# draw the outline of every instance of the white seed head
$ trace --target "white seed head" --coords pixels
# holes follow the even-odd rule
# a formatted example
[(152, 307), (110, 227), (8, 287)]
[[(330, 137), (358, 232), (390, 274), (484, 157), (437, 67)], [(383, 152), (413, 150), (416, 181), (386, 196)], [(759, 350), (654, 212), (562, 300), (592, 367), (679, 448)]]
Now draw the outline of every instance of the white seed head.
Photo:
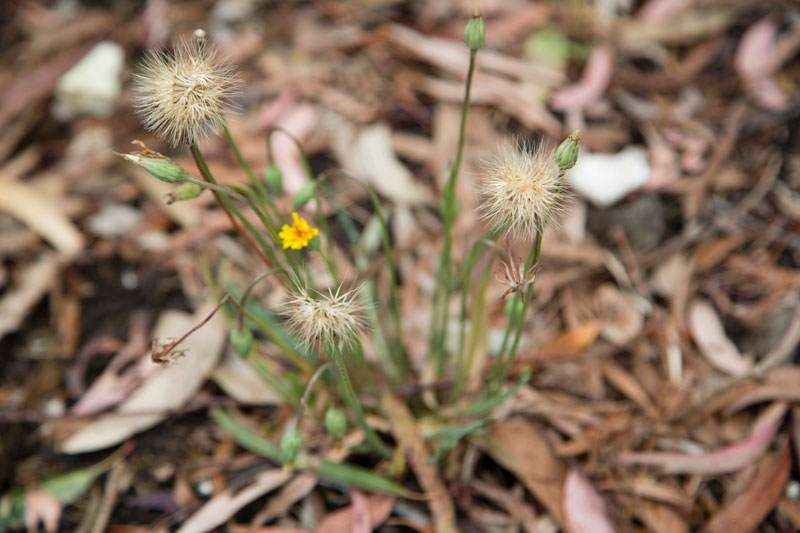
[(508, 142), (501, 146), (494, 158), (485, 164), (486, 175), (479, 187), (479, 191), (482, 196), (478, 210), (482, 219), (486, 220), (495, 228), (506, 232), (516, 238), (533, 238), (556, 213), (560, 208), (563, 195), (563, 177), (559, 176), (559, 169), (552, 151), (539, 149), (522, 144)]
[(286, 316), (289, 328), (307, 345), (317, 345), (322, 343), (342, 341), (346, 344), (356, 340), (360, 330), (367, 326), (364, 316), (365, 306), (360, 302), (358, 287), (345, 292), (340, 287), (334, 292), (329, 289), (327, 294), (319, 292), (314, 294), (304, 289), (290, 298), (282, 307), (282, 314)]
[(231, 108), (230, 99), (237, 91), (238, 83), (230, 68), (219, 61), (207, 46), (203, 31), (201, 38), (196, 31), (192, 41), (179, 43), (172, 54), (153, 53), (147, 57), (140, 73), (134, 75), (133, 106), (141, 118), (144, 128), (155, 133), (175, 147), (187, 143), (193, 143), (216, 132), (222, 124), (224, 113)]

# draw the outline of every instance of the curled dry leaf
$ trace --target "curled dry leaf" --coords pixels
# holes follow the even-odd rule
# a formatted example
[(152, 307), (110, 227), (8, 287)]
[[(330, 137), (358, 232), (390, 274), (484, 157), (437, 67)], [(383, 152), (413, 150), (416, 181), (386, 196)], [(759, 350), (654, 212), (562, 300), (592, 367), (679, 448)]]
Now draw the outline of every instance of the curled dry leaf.
[(689, 312), (689, 326), (692, 337), (703, 355), (715, 368), (732, 376), (743, 376), (749, 372), (750, 367), (744, 359), (735, 345), (726, 335), (722, 323), (713, 307), (705, 301), (696, 300), (692, 303)]
[(597, 289), (594, 296), (594, 301), (603, 323), (601, 334), (603, 338), (616, 345), (625, 346), (640, 333), (644, 322), (643, 315), (638, 309), (633, 297), (627, 295), (611, 284), (604, 284)]
[(28, 531), (38, 531), (40, 521), (45, 527), (46, 533), (54, 533), (57, 531), (63, 507), (61, 502), (55, 497), (47, 491), (39, 489), (28, 489), (25, 494), (25, 526)]
[[(62, 453), (81, 453), (102, 449), (120, 442), (139, 432), (154, 426), (163, 420), (169, 410), (179, 408), (192, 399), (217, 364), (226, 337), (224, 325), (220, 316), (215, 314), (206, 324), (187, 338), (180, 347), (187, 355), (172, 366), (166, 368), (160, 367), (150, 374), (130, 396), (120, 404), (116, 411), (94, 421), (67, 439), (61, 446)], [(200, 308), (194, 316), (184, 312), (168, 311), (162, 314), (154, 331), (155, 338), (178, 338), (208, 316), (213, 306), (206, 305)]]
[(776, 403), (766, 410), (755, 423), (751, 436), (736, 444), (724, 447), (712, 452), (692, 454), (669, 452), (623, 452), (617, 457), (620, 464), (638, 464), (659, 467), (665, 474), (714, 474), (734, 472), (754, 463), (765, 453), (779, 427), (787, 409), (786, 404)]
[(609, 518), (606, 509), (606, 503), (587, 478), (580, 472), (573, 468), (568, 472), (564, 483), (563, 498), (563, 508), (566, 530), (572, 533), (612, 533), (617, 530)]
[(580, 80), (577, 84), (566, 87), (553, 94), (550, 100), (551, 107), (558, 111), (566, 111), (572, 109), (583, 109), (589, 106), (603, 96), (611, 80), (613, 69), (613, 52), (609, 46), (597, 46), (592, 50)]

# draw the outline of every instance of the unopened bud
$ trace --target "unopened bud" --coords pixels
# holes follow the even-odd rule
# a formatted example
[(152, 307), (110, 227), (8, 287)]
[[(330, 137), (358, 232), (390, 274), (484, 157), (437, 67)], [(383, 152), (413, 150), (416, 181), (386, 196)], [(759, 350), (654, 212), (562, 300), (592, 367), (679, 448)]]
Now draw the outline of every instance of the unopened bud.
[(314, 181), (310, 181), (294, 194), (292, 201), (292, 205), (294, 209), (300, 209), (312, 199), (316, 194), (317, 183)]
[(170, 193), (165, 196), (166, 203), (171, 204), (175, 202), (183, 201), (193, 199), (199, 197), (202, 193), (204, 189), (198, 184), (191, 182), (184, 182), (179, 185)]
[(339, 409), (331, 407), (326, 412), (324, 421), (324, 425), (327, 431), (336, 439), (341, 439), (345, 434), (347, 430), (347, 419), (345, 413)]
[(292, 464), (301, 451), (303, 443), (303, 436), (297, 425), (293, 425), (286, 430), (282, 436), (279, 447), (283, 464)]
[(276, 164), (271, 164), (263, 170), (264, 179), (270, 191), (277, 193), (282, 191), (282, 185), (283, 175), (281, 170)]
[(561, 170), (564, 171), (573, 168), (578, 160), (579, 150), (579, 131), (576, 130), (560, 144), (556, 150), (555, 155), (556, 161)]
[(233, 349), (239, 356), (246, 357), (250, 352), (253, 345), (254, 339), (252, 331), (246, 328), (241, 329), (237, 328), (230, 331), (230, 342)]
[(187, 176), (187, 172), (184, 168), (168, 159), (159, 157), (154, 158), (144, 157), (136, 153), (130, 153), (122, 156), (127, 160), (139, 166), (158, 179), (168, 183), (180, 183), (186, 180)]
[(465, 43), (472, 51), (476, 51), (484, 45), (485, 39), (485, 25), (479, 10), (477, 8), (472, 17), (465, 27), (464, 38)]

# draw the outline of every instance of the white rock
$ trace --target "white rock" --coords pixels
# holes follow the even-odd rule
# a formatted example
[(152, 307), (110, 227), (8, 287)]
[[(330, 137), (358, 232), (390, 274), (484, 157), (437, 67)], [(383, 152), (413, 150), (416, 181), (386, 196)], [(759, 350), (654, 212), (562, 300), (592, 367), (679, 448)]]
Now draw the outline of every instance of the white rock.
[(113, 110), (114, 103), (121, 90), (121, 75), (124, 59), (124, 52), (121, 46), (108, 40), (99, 43), (82, 59), (59, 80), (55, 93), (56, 98), (52, 110), (54, 116), (62, 121), (84, 114), (99, 117), (109, 116)]
[(89, 219), (88, 226), (91, 232), (100, 237), (109, 239), (122, 236), (128, 231), (139, 223), (141, 219), (141, 214), (137, 209), (125, 204), (111, 204), (106, 206), (100, 211)]
[(643, 146), (631, 145), (616, 154), (603, 154), (581, 153), (576, 166), (567, 173), (567, 178), (574, 190), (599, 207), (609, 207), (621, 199), (627, 194), (637, 189), (647, 181), (650, 173), (650, 167), (647, 157), (647, 151)]

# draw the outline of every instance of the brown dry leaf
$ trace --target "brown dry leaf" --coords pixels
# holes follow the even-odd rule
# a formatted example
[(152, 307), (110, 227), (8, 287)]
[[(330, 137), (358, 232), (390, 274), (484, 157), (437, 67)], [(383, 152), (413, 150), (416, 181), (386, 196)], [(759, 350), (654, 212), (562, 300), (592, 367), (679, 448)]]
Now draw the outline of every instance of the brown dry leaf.
[(768, 401), (800, 402), (800, 367), (794, 366), (782, 366), (773, 369), (767, 374), (763, 382), (754, 388), (749, 389), (737, 396), (731, 405), (726, 408), (725, 413), (731, 414), (753, 404)]
[(633, 297), (624, 293), (615, 286), (607, 283), (600, 286), (594, 294), (594, 302), (604, 324), (600, 334), (608, 341), (619, 346), (625, 346), (638, 335), (644, 325), (644, 317), (638, 309)]
[(778, 505), (785, 491), (786, 484), (789, 478), (792, 464), (789, 446), (787, 442), (777, 458), (767, 460), (759, 469), (755, 477), (744, 491), (738, 495), (721, 510), (715, 513), (704, 529), (709, 533), (748, 533), (756, 530), (761, 521)]
[[(349, 532), (354, 531), (355, 513), (353, 505), (330, 514), (325, 517), (314, 532), (316, 533), (332, 533)], [(390, 495), (380, 494), (375, 494), (367, 497), (366, 505), (369, 509), (369, 522), (375, 527), (383, 523), (391, 513), (395, 503), (395, 497)]]
[(634, 512), (642, 521), (648, 529), (654, 533), (689, 533), (689, 529), (685, 518), (671, 506), (660, 503), (648, 501), (643, 501), (635, 507)]
[(77, 228), (63, 212), (60, 205), (45, 196), (30, 184), (11, 180), (4, 176), (0, 176), (0, 210), (9, 213), (52, 244), (58, 251), (68, 257), (72, 257), (84, 248), (84, 237)]
[[(71, 454), (99, 450), (118, 443), (161, 422), (167, 415), (162, 413), (182, 406), (193, 398), (217, 364), (224, 342), (227, 337), (221, 317), (217, 314), (185, 340), (178, 348), (187, 354), (175, 364), (167, 368), (159, 367), (112, 413), (97, 419), (67, 439), (61, 446), (61, 452)], [(178, 338), (207, 317), (214, 306), (204, 305), (194, 315), (177, 311), (167, 311), (162, 314), (154, 330), (155, 339)]]
[(318, 481), (317, 477), (310, 473), (302, 473), (297, 475), (282, 488), (279, 493), (272, 497), (265, 508), (254, 518), (252, 524), (262, 524), (285, 514), (291, 506), (304, 497), (315, 487)]
[(50, 288), (58, 272), (59, 261), (54, 253), (43, 253), (34, 264), (25, 267), (20, 277), (19, 284), (14, 288), (6, 292), (0, 300), (0, 340), (8, 333), (17, 331), (30, 311)]
[(571, 533), (612, 533), (617, 530), (608, 516), (604, 500), (585, 476), (573, 467), (567, 474), (564, 484), (563, 495), (563, 507), (565, 523), (565, 530)]
[(690, 305), (689, 316), (689, 326), (692, 337), (703, 355), (715, 368), (732, 376), (743, 376), (749, 372), (750, 366), (744, 359), (735, 345), (726, 335), (722, 323), (713, 307), (705, 301), (696, 300)]
[(590, 320), (568, 330), (562, 333), (550, 342), (542, 346), (540, 351), (545, 352), (555, 352), (559, 353), (570, 352), (577, 352), (585, 349), (591, 346), (595, 341), (602, 327), (602, 323), (597, 320)]
[(629, 373), (623, 368), (615, 363), (610, 361), (603, 364), (603, 372), (606, 378), (613, 386), (627, 397), (643, 408), (646, 413), (651, 416), (655, 416), (658, 410), (650, 397), (634, 376)]
[(490, 425), (489, 436), (490, 443), (481, 446), (501, 465), (516, 475), (525, 486), (546, 508), (559, 524), (565, 523), (562, 507), (564, 481), (566, 474), (566, 465), (555, 456), (550, 446), (538, 429), (532, 423), (520, 418), (513, 418)]
[(787, 409), (787, 404), (775, 403), (763, 412), (755, 422), (750, 437), (738, 443), (710, 452), (693, 455), (684, 453), (666, 452), (623, 452), (618, 455), (619, 464), (636, 464), (660, 467), (665, 474), (689, 473), (694, 474), (718, 474), (738, 471), (758, 460), (766, 451), (779, 427)]
[(202, 533), (211, 530), (228, 520), (240, 509), (254, 500), (286, 483), (293, 475), (292, 471), (281, 469), (272, 469), (260, 473), (252, 482), (244, 488), (236, 491), (229, 489), (209, 500), (201, 508), (185, 521), (179, 529), (177, 533)]
[(407, 457), (408, 461), (427, 497), (432, 513), (436, 531), (442, 533), (457, 532), (454, 504), (447, 490), (438, 477), (438, 470), (435, 464), (429, 463), (429, 452), (420, 434), (416, 422), (405, 403), (390, 395), (384, 395), (382, 402), (383, 407), (392, 425), (392, 431)]

